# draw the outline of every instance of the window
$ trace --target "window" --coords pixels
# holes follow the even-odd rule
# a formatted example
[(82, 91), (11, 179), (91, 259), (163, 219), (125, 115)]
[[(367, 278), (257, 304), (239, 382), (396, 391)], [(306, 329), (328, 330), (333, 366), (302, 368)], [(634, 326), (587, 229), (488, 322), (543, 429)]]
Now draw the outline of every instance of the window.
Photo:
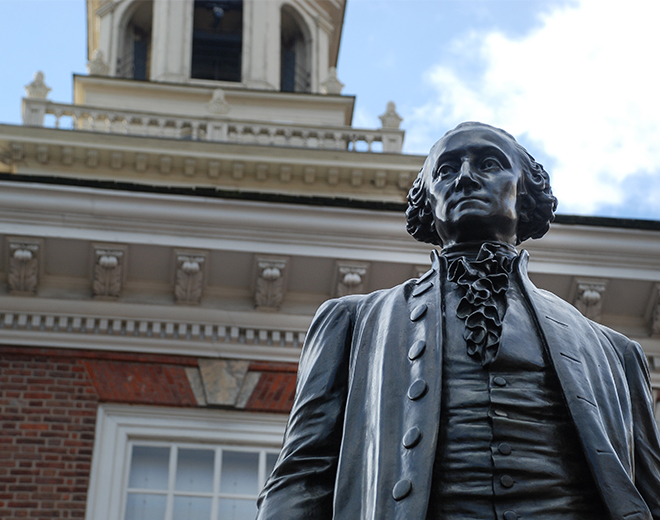
[(283, 6), (281, 10), (281, 92), (310, 92), (310, 63), (309, 40), (303, 30), (305, 23), (299, 19), (299, 15), (290, 6)]
[(256, 515), (256, 498), (277, 458), (277, 450), (260, 450), (223, 446), (212, 446), (181, 444), (146, 444), (142, 442), (131, 443), (131, 460), (126, 487), (125, 510), (124, 520), (164, 519), (199, 520), (253, 520)]
[(136, 0), (136, 6), (123, 32), (120, 54), (117, 63), (117, 75), (121, 77), (143, 80), (149, 79), (153, 2), (149, 0)]
[(194, 5), (191, 78), (241, 82), (242, 51), (243, 9), (243, 0), (195, 0)]
[(104, 404), (99, 407), (86, 516), (90, 520), (253, 520), (256, 513), (256, 498), (275, 462), (281, 443), (287, 417), (283, 414), (265, 414), (196, 408), (191, 409), (111, 404)]

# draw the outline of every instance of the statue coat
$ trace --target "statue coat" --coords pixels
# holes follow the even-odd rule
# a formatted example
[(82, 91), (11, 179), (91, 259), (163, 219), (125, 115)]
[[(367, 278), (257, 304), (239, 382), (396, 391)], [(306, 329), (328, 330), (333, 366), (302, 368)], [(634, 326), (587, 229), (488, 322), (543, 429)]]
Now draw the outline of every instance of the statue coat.
[[(441, 283), (443, 261), (434, 253), (433, 269), (419, 280), (411, 280), (394, 288), (362, 296), (351, 296), (328, 301), (318, 310), (309, 331), (300, 362), (297, 391), (280, 457), (260, 496), (257, 520), (424, 520), (428, 506), (439, 426), (442, 383), (443, 326)], [(639, 345), (616, 332), (584, 318), (573, 306), (532, 284), (526, 273), (527, 253), (522, 252), (513, 271), (536, 320), (538, 330), (560, 382), (569, 411), (600, 494), (613, 520), (660, 520), (660, 441), (654, 417), (653, 400), (645, 355)], [(421, 432), (420, 441), (410, 448), (401, 441), (413, 426)], [(419, 350), (421, 340), (426, 346), (416, 358), (411, 350)]]

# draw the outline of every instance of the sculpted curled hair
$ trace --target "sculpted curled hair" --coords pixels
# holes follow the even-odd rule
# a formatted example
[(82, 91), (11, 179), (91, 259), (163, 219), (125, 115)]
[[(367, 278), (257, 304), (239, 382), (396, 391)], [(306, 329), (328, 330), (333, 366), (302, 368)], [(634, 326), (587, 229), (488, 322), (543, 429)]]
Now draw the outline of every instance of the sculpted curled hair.
[[(472, 127), (484, 127), (503, 135), (511, 141), (518, 156), (523, 172), (518, 189), (517, 210), (518, 214), (517, 245), (530, 238), (541, 238), (548, 230), (553, 219), (558, 200), (553, 196), (549, 181), (549, 176), (542, 166), (509, 134), (503, 130), (480, 123), (469, 122), (460, 124), (454, 129), (446, 133), (443, 139), (456, 131)], [(407, 195), (408, 205), (406, 212), (407, 230), (416, 240), (442, 246), (442, 241), (436, 230), (434, 223), (434, 213), (427, 196), (426, 179), (432, 178), (432, 172), (437, 167), (435, 163), (436, 159), (433, 153), (434, 146)]]

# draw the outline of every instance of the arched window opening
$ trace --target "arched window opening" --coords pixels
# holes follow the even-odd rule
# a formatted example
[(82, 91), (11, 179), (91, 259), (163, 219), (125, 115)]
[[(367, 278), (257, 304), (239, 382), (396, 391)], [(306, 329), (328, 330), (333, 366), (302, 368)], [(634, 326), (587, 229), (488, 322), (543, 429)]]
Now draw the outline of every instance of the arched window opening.
[(303, 30), (304, 24), (295, 11), (288, 6), (283, 6), (281, 12), (281, 92), (309, 92), (311, 87), (310, 80), (310, 58), (309, 41)]
[(191, 78), (241, 82), (243, 11), (243, 0), (195, 0), (194, 7)]
[(141, 80), (149, 80), (149, 72), (151, 52), (152, 19), (153, 7), (153, 0), (138, 0), (134, 2), (137, 6), (125, 27), (122, 37), (122, 43), (117, 64), (117, 76)]

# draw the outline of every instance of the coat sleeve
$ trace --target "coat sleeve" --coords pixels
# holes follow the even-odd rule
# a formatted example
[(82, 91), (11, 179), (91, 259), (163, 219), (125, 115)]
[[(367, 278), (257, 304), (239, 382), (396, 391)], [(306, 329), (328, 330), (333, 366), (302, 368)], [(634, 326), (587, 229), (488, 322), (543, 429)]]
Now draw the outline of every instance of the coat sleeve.
[(635, 484), (650, 510), (654, 520), (660, 520), (660, 441), (657, 424), (654, 415), (654, 402), (646, 358), (642, 349), (636, 342), (630, 342), (624, 354), (625, 369), (631, 395), (633, 416), (635, 476)]
[(307, 334), (300, 361), (295, 399), (286, 430), (283, 447), (273, 471), (266, 483), (257, 503), (258, 509), (257, 520), (331, 520), (333, 512), (333, 499), (347, 393), (352, 322), (350, 310), (344, 299), (327, 301), (318, 311)]

